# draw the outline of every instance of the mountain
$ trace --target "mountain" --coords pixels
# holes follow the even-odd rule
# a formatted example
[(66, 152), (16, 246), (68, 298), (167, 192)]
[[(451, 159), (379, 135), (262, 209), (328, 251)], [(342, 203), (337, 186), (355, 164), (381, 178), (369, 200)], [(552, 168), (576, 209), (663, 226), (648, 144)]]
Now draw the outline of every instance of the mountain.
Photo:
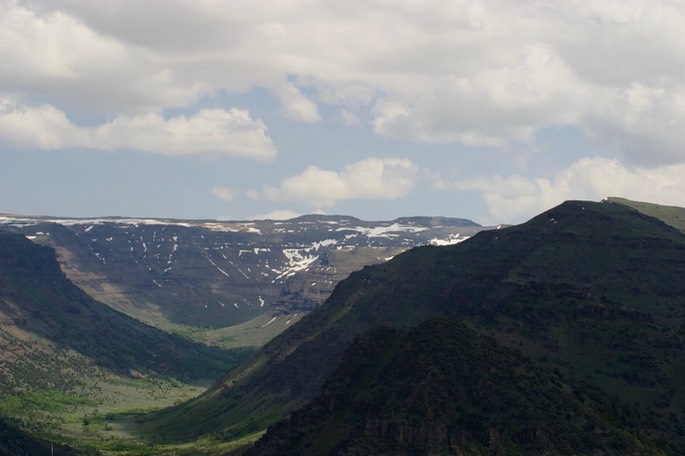
[(245, 455), (256, 455), (451, 454), (488, 455), (492, 454), (559, 455), (575, 454), (636, 455), (660, 454), (651, 442), (642, 442), (632, 431), (639, 420), (631, 409), (621, 410), (609, 401), (590, 397), (582, 385), (570, 382), (557, 373), (539, 366), (515, 351), (506, 348), (453, 320), (433, 319), (409, 330), (374, 329), (357, 338), (346, 351), (338, 368), (311, 402), (271, 428)]
[(48, 441), (36, 438), (27, 433), (0, 417), (0, 454), (4, 456), (46, 455), (59, 456), (74, 456), (88, 454), (71, 448), (66, 445), (57, 443), (52, 443)]
[(633, 208), (645, 214), (659, 219), (682, 232), (685, 232), (685, 208), (675, 206), (671, 206), (639, 201), (634, 201), (618, 197), (608, 197), (607, 201), (625, 205)]
[(214, 379), (249, 356), (251, 352), (246, 350), (227, 350), (208, 347), (176, 335), (169, 334), (124, 315), (93, 299), (65, 277), (52, 249), (34, 244), (22, 235), (0, 232), (0, 409), (3, 415), (20, 419), (23, 427), (28, 426), (38, 435), (53, 433), (65, 423), (63, 414), (90, 409), (115, 401), (114, 395), (121, 399), (128, 393), (134, 401), (136, 391), (159, 389), (180, 386), (182, 382)]
[(69, 281), (61, 270), (52, 249), (34, 244), (23, 236), (0, 232), (0, 329), (11, 336), (11, 330), (15, 328), (46, 340), (63, 349), (73, 350), (90, 358), (97, 364), (115, 371), (152, 371), (168, 375), (193, 378), (212, 378), (217, 376), (235, 361), (237, 353), (204, 346), (175, 335), (168, 334), (116, 311), (96, 301)]
[(0, 215), (0, 227), (25, 235), (35, 242), (53, 247), (68, 278), (97, 299), (115, 309), (160, 328), (173, 329), (183, 326), (217, 328), (239, 324), (260, 316), (269, 316), (260, 326), (267, 322), (282, 329), (323, 302), (337, 283), (351, 272), (370, 264), (377, 264), (418, 245), (456, 243), (472, 235), (483, 228), (469, 220), (439, 217), (407, 217), (391, 221), (369, 222), (345, 216), (309, 215), (286, 221), (239, 221), (233, 222), (119, 218), (67, 219)]
[(644, 431), (658, 439), (669, 454), (684, 453), (685, 378), (682, 374), (685, 313), (681, 297), (685, 296), (685, 235), (661, 221), (622, 204), (569, 201), (520, 225), (498, 230), (486, 230), (457, 245), (442, 247), (425, 246), (410, 250), (385, 263), (359, 270), (340, 282), (326, 302), (262, 348), (253, 358), (233, 370), (202, 396), (147, 418), (142, 424), (145, 431), (181, 441), (211, 432), (226, 439), (262, 430), (312, 400), (340, 363), (344, 352), (355, 337), (374, 327), (409, 328), (436, 317), (454, 319), (506, 347), (515, 348), (543, 367), (556, 370), (571, 382), (583, 384), (620, 404), (635, 407), (648, 418)]

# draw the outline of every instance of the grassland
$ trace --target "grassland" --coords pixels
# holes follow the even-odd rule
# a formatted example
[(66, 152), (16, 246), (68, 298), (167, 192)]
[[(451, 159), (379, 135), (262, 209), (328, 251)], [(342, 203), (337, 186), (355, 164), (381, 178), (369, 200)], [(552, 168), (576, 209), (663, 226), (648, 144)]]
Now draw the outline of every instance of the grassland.
[(136, 436), (132, 425), (134, 416), (183, 402), (201, 394), (211, 384), (211, 380), (198, 380), (192, 383), (179, 381), (171, 377), (130, 371), (124, 374), (112, 372), (97, 365), (90, 359), (72, 350), (61, 349), (46, 339), (12, 326), (0, 329), (0, 346), (3, 350), (0, 366), (0, 408), (2, 415), (17, 423), (24, 429), (53, 441), (68, 443), (83, 448), (95, 448), (103, 450), (117, 442), (133, 444), (138, 447), (144, 447)]
[(646, 215), (656, 218), (673, 227), (685, 233), (685, 208), (673, 206), (654, 204), (654, 203), (635, 201), (617, 197), (609, 197), (608, 200), (613, 202), (631, 207)]

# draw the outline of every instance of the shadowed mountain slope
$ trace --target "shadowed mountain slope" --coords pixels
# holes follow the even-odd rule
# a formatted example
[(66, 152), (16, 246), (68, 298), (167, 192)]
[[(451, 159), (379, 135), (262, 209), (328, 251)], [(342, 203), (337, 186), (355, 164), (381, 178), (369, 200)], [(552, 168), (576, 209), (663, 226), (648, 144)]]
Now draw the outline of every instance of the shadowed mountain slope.
[[(215, 378), (245, 357), (244, 353), (206, 347), (178, 336), (168, 334), (120, 313), (94, 300), (80, 289), (67, 280), (60, 268), (52, 249), (36, 245), (20, 235), (0, 233), (0, 328), (7, 337), (0, 340), (11, 341), (12, 328), (43, 338), (61, 349), (73, 350), (90, 358), (97, 364), (116, 372), (126, 374), (132, 371), (151, 372), (183, 378)], [(3, 346), (6, 356), (11, 356), (15, 348)]]
[(60, 456), (73, 456), (84, 455), (85, 453), (62, 444), (50, 442), (42, 439), (36, 438), (21, 430), (4, 419), (0, 416), (0, 455), (9, 456), (43, 455)]
[(574, 381), (585, 382), (600, 392), (637, 407), (650, 418), (650, 431), (671, 440), (675, 455), (684, 448), (685, 376), (683, 370), (683, 339), (685, 335), (685, 235), (660, 221), (620, 204), (571, 201), (552, 209), (521, 225), (499, 230), (483, 231), (457, 246), (416, 248), (379, 266), (364, 268), (340, 283), (325, 304), (265, 346), (254, 358), (230, 372), (223, 380), (201, 397), (153, 416), (144, 425), (147, 431), (173, 439), (191, 438), (208, 432), (230, 437), (263, 429), (312, 399), (338, 365), (345, 349), (354, 337), (376, 326), (407, 328), (438, 316), (453, 318), (506, 346), (518, 348), (526, 355), (545, 366), (555, 368)]
[(599, 401), (588, 396), (580, 385), (571, 383), (553, 371), (538, 366), (518, 353), (506, 348), (454, 321), (437, 318), (408, 331), (385, 329), (376, 329), (362, 335), (347, 349), (339, 367), (312, 402), (272, 427), (246, 454), (251, 455), (325, 455), (390, 454), (394, 455), (463, 454), (477, 455), (506, 454), (534, 455), (573, 454), (636, 455), (659, 454), (653, 444), (641, 442), (630, 427), (639, 425), (639, 419), (632, 410), (621, 410), (609, 401)]

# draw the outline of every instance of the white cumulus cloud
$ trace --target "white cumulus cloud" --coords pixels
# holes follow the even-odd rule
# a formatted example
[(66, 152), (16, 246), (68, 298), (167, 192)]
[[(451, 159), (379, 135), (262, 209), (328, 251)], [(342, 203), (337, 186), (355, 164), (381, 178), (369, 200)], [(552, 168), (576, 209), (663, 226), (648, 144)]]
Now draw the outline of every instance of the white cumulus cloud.
[(275, 156), (276, 150), (268, 134), (266, 126), (259, 120), (252, 119), (247, 111), (236, 109), (204, 109), (189, 118), (183, 115), (167, 118), (157, 114), (149, 114), (135, 117), (119, 116), (108, 122), (88, 127), (78, 126), (70, 121), (65, 113), (50, 105), (34, 106), (23, 106), (5, 99), (0, 102), (0, 142), (31, 148), (49, 150), (68, 148), (81, 148), (101, 150), (129, 149), (161, 154), (176, 155), (206, 154), (248, 157), (267, 161)]
[(342, 171), (325, 170), (312, 165), (299, 175), (284, 179), (278, 187), (267, 186), (264, 190), (265, 195), (269, 198), (276, 201), (294, 201), (306, 203), (313, 207), (324, 207), (331, 206), (340, 200), (363, 199), (385, 200), (399, 198), (406, 195), (413, 187), (417, 173), (416, 167), (409, 159), (393, 158), (370, 158), (345, 166)]
[(665, 204), (685, 206), (685, 164), (669, 165), (650, 168), (623, 165), (616, 160), (599, 157), (581, 159), (549, 178), (530, 178), (519, 175), (503, 176), (489, 176), (455, 181), (445, 186), (460, 191), (471, 190), (479, 192), (488, 209), (492, 221), (520, 222), (564, 201), (572, 199), (599, 200), (608, 196), (619, 196), (642, 201), (653, 201)]
[[(588, 144), (611, 148), (614, 159), (588, 158), (540, 179), (522, 175), (475, 178), (458, 182), (452, 188), (481, 192), (493, 215), (511, 219), (545, 208), (568, 196), (600, 198), (611, 193), (669, 201), (677, 195), (666, 183), (679, 182), (685, 155), (685, 2), (669, 0), (518, 1), (504, 0), (367, 0), (360, 2), (311, 1), (121, 0), (107, 3), (77, 0), (0, 0), (0, 129), (0, 141), (20, 147), (55, 150), (71, 148), (129, 149), (162, 154), (209, 154), (270, 160), (277, 151), (262, 120), (253, 118), (248, 110), (216, 105), (234, 98), (263, 107), (271, 96), (284, 118), (322, 127), (314, 132), (324, 137), (327, 115), (348, 125), (369, 124), (345, 131), (364, 143), (364, 132), (403, 142), (401, 152), (425, 144), (451, 144), (495, 148), (508, 152), (534, 148), (542, 133), (567, 129), (582, 132)], [(371, 158), (336, 171), (313, 166), (260, 193), (278, 201), (298, 201), (325, 208), (340, 200), (402, 197), (414, 187), (415, 165), (407, 160)], [(317, 151), (303, 151), (310, 159)], [(164, 116), (168, 111), (187, 115)], [(455, 155), (465, 148), (453, 147)], [(211, 98), (212, 108), (203, 106)]]
[(275, 90), (281, 102), (282, 106), (282, 112), (284, 116), (291, 119), (308, 123), (314, 123), (321, 120), (317, 105), (309, 99), (293, 83), (285, 82)]

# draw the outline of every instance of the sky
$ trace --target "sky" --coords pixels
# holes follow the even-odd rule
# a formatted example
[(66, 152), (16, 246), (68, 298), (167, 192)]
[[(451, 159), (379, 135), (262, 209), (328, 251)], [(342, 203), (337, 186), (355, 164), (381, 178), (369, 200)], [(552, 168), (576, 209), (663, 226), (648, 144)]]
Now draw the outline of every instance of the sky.
[(219, 219), (287, 218), (308, 213), (345, 214), (368, 220), (389, 220), (401, 216), (424, 215), (464, 217), (483, 224), (520, 223), (568, 199), (600, 200), (608, 195), (685, 207), (685, 2), (662, 0), (551, 0), (547, 1), (377, 0), (352, 1), (318, 0), (0, 0), (0, 213), (81, 217), (116, 216)]

